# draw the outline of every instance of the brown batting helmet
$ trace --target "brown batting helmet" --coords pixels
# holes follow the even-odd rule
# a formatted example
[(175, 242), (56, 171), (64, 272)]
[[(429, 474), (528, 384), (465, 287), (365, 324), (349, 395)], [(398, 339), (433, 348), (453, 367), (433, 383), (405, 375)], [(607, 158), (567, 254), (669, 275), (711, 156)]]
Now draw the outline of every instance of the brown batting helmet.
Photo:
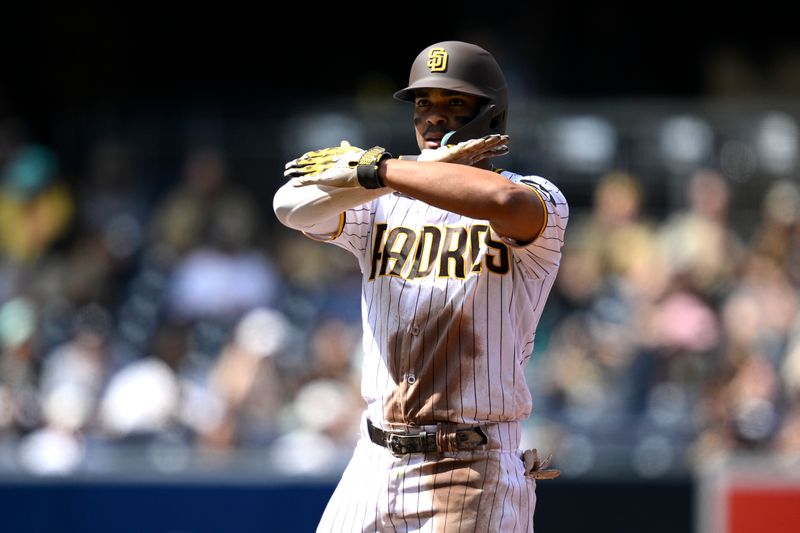
[(445, 89), (479, 96), (488, 99), (475, 118), (447, 138), (445, 142), (453, 144), (461, 141), (494, 133), (505, 133), (508, 103), (507, 86), (503, 73), (493, 56), (483, 48), (469, 43), (457, 41), (446, 41), (427, 46), (417, 57), (411, 67), (408, 86), (394, 94), (395, 99), (414, 102), (414, 89), (431, 88)]

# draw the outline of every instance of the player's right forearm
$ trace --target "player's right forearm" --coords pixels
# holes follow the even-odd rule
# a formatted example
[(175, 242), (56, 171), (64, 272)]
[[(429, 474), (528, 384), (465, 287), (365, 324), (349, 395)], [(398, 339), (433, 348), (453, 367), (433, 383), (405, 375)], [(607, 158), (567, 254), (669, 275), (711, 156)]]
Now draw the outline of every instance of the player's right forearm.
[(368, 202), (380, 196), (393, 192), (391, 188), (371, 189), (365, 189), (360, 187), (348, 188), (343, 188), (314, 185), (295, 187), (296, 178), (292, 178), (276, 192), (273, 201), (273, 208), (277, 217), (281, 223), (289, 227), (303, 231), (309, 231), (319, 224), (337, 217), (346, 210)]

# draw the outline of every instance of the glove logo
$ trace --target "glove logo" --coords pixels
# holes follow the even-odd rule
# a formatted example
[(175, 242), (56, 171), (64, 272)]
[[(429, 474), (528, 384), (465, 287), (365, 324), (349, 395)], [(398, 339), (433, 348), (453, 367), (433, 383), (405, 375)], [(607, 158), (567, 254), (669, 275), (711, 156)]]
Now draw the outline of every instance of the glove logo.
[(427, 66), (431, 72), (444, 72), (447, 70), (448, 54), (446, 50), (442, 48), (432, 48), (429, 52)]

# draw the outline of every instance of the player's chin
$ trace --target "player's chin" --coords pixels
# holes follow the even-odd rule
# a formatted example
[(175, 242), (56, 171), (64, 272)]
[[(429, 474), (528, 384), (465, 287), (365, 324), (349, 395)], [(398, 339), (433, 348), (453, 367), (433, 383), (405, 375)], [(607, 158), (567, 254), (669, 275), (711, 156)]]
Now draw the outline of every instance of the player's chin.
[(426, 140), (424, 144), (426, 149), (436, 149), (440, 147), (440, 140)]

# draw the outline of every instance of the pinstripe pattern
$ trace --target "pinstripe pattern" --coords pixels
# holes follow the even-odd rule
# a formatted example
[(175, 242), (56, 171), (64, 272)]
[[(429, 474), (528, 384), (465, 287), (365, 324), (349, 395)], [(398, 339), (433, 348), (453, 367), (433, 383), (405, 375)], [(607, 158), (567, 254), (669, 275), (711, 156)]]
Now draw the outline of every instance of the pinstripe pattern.
[(489, 433), (490, 443), (487, 450), (467, 452), (446, 452), (439, 454), (412, 454), (396, 457), (362, 437), (358, 444), (353, 457), (333, 495), (317, 528), (318, 533), (387, 532), (469, 533), (486, 532), (532, 532), (535, 503), (535, 480), (525, 476), (515, 443), (519, 441), (519, 424), (502, 424)]
[(503, 450), (501, 454), (479, 451), (396, 457), (363, 438), (325, 513), (319, 531), (531, 531), (535, 497), (533, 480), (524, 477), (519, 456), (519, 422), (531, 414), (531, 397), (523, 372), (534, 346), (536, 327), (558, 269), (569, 209), (562, 193), (544, 178), (502, 172), (508, 179), (535, 189), (548, 212), (546, 225), (537, 240), (525, 245), (502, 239), (483, 221), (448, 212), (396, 193), (347, 211), (342, 233), (332, 242), (356, 255), (364, 278), (362, 295), (363, 341), (362, 394), (367, 403), (367, 414), (376, 424), (391, 429), (448, 422), (459, 424), (499, 423), (488, 447)]

